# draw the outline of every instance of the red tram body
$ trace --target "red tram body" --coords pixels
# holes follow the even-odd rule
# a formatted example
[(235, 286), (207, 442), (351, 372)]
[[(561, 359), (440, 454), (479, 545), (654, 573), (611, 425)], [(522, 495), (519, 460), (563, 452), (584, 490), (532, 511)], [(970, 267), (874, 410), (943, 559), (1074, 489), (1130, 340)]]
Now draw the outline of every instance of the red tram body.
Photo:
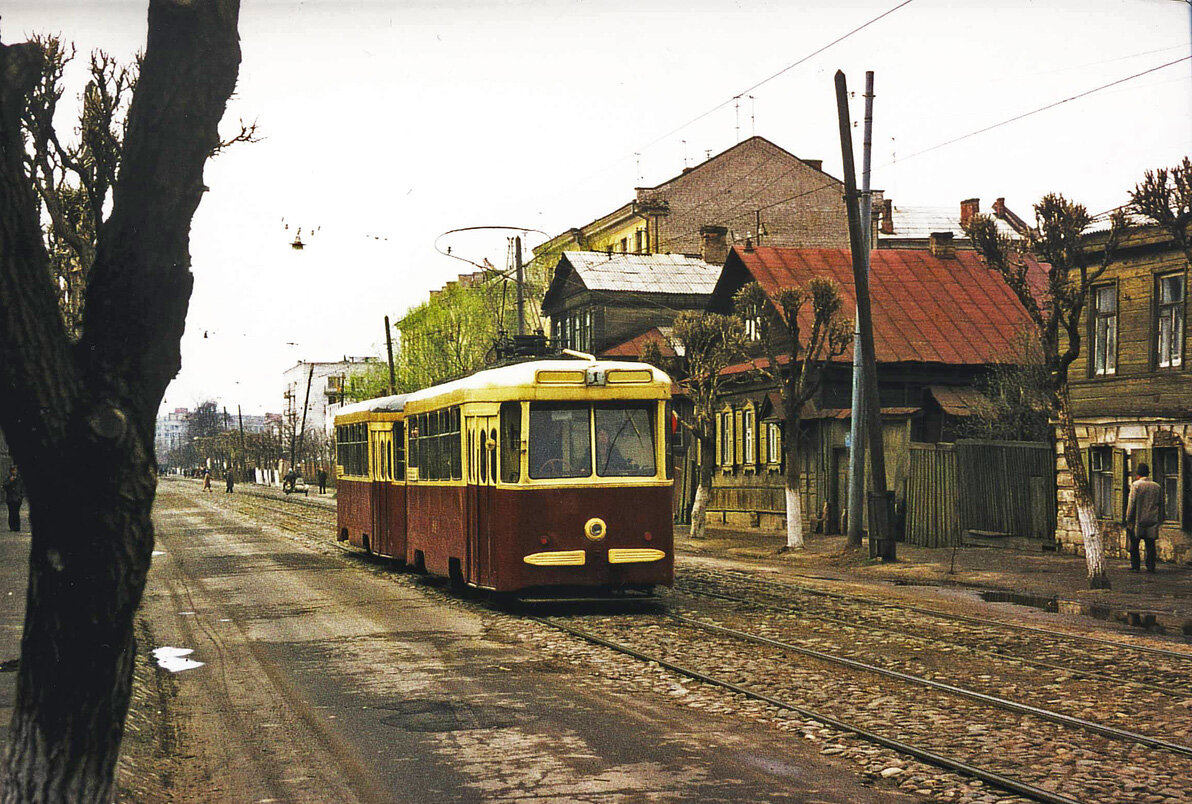
[(473, 587), (498, 592), (642, 592), (673, 582), (672, 484), (667, 449), (671, 381), (662, 371), (643, 364), (606, 361), (538, 360), (487, 370), (460, 380), (399, 397), (388, 397), (344, 408), (336, 418), (339, 473), (338, 540), (353, 548), (404, 560), (407, 564)]

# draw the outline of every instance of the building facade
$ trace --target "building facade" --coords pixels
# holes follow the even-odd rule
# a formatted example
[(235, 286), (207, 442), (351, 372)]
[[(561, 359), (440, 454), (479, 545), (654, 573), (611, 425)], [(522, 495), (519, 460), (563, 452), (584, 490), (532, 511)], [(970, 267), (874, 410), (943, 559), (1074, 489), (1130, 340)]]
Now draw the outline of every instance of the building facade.
[(329, 435), (333, 419), (332, 407), (343, 403), (348, 375), (366, 364), (378, 362), (376, 357), (344, 357), (341, 361), (327, 362), (311, 362), (301, 361), (283, 374), (284, 387), (282, 417), (286, 427), (292, 432), (317, 432), (324, 435)]
[[(627, 254), (699, 254), (703, 246), (701, 231), (708, 226), (724, 227), (728, 245), (743, 245), (747, 240), (755, 245), (841, 247), (848, 246), (847, 214), (843, 201), (843, 182), (822, 171), (822, 159), (801, 159), (762, 137), (752, 137), (656, 186), (636, 188), (634, 200), (583, 226), (563, 232), (534, 249), (535, 261), (550, 269), (564, 251), (600, 251)], [(881, 205), (881, 191), (876, 191), (875, 204)]]
[[(1001, 277), (984, 266), (975, 252), (953, 249), (950, 236), (932, 238), (929, 249), (885, 249), (872, 252), (870, 276), (874, 334), (888, 487), (905, 506), (910, 475), (912, 445), (952, 440), (978, 378), (991, 366), (1017, 353), (1015, 347), (1030, 319)], [(749, 362), (727, 370), (739, 378), (734, 390), (724, 396), (718, 419), (716, 451), (717, 470), (709, 513), (723, 523), (777, 529), (784, 527), (784, 416), (776, 390), (759, 382)], [(842, 529), (841, 514), (847, 507), (847, 477), (850, 447), (852, 350), (828, 365), (821, 388), (802, 413), (800, 490), (808, 523), (832, 531)], [(754, 280), (771, 296), (781, 288), (805, 286), (812, 277), (831, 278), (839, 287), (847, 312), (856, 306), (849, 249), (734, 248), (708, 307), (714, 312), (730, 312), (735, 291)], [(802, 330), (810, 330), (809, 311)]]
[[(1090, 474), (1097, 517), (1113, 524), (1123, 521), (1131, 476), (1138, 465), (1145, 462), (1163, 491), (1163, 521), (1159, 528), (1158, 549), (1160, 560), (1192, 563), (1192, 373), (1189, 369), (1188, 332), (1189, 260), (1169, 235), (1149, 225), (1131, 232), (1093, 288), (1083, 316), (1084, 346), (1069, 372), (1069, 392), (1083, 459)], [(1063, 454), (1057, 457), (1060, 517), (1056, 536), (1064, 550), (1078, 553), (1084, 550), (1074, 510), (1071, 477)], [(1126, 554), (1127, 546), (1124, 531), (1116, 527), (1117, 537), (1107, 545), (1111, 553)]]

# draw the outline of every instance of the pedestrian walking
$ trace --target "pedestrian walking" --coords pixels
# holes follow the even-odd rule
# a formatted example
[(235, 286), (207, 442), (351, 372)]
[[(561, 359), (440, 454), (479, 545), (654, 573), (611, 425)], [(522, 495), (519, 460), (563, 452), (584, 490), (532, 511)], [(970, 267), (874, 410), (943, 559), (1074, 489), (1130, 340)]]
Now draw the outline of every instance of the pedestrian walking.
[(326, 490), (327, 473), (324, 469), (320, 467), (316, 476), (319, 488), (319, 493), (324, 494)]
[(232, 469), (228, 469), (226, 473), (226, 493), (233, 493), (234, 485), (234, 474)]
[(1136, 572), (1140, 571), (1140, 541), (1145, 543), (1147, 573), (1156, 572), (1156, 541), (1159, 523), (1162, 518), (1162, 491), (1160, 486), (1149, 478), (1149, 466), (1145, 463), (1140, 463), (1135, 470), (1136, 480), (1131, 484), (1125, 522), (1129, 543), (1132, 571)]
[(211, 484), (211, 480), (210, 473), (207, 469), (203, 469), (203, 491), (208, 492), (212, 491)]
[(21, 529), (21, 522), (20, 511), (24, 496), (23, 482), (18, 473), (17, 466), (12, 466), (8, 477), (4, 483), (4, 494), (8, 510), (9, 530), (18, 533)]

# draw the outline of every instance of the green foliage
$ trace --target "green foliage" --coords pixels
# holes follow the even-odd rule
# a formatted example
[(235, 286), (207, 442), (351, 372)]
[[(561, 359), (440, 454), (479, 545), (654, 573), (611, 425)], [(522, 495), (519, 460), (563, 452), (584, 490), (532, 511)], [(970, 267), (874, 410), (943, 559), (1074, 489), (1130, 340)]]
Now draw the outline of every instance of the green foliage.
[[(482, 368), (494, 360), (493, 345), (500, 332), (516, 331), (516, 285), (495, 272), (476, 283), (453, 283), (410, 311), (394, 327), (400, 331), (400, 340), (395, 356), (396, 392), (405, 393), (463, 376)], [(534, 305), (532, 298), (526, 308)]]
[(387, 361), (365, 363), (347, 376), (344, 392), (345, 400), (351, 402), (362, 401), (390, 395), (389, 374)]
[(684, 422), (702, 439), (714, 439), (715, 408), (727, 380), (722, 373), (724, 369), (744, 358), (746, 343), (744, 323), (736, 316), (690, 311), (679, 313), (673, 324), (673, 332), (681, 353), (677, 373), (680, 377), (685, 392), (693, 405), (694, 422)]

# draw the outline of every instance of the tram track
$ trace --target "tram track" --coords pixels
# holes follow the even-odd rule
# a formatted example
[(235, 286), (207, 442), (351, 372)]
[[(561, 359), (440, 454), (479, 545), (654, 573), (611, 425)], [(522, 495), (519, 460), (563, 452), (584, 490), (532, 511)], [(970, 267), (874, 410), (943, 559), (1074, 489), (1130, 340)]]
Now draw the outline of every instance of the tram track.
[(681, 676), (728, 691), (782, 710), (791, 712), (913, 758), (933, 766), (975, 779), (1030, 800), (1050, 804), (1080, 804), (1079, 800), (1064, 796), (1003, 774), (987, 770), (968, 763), (904, 741), (890, 738), (856, 724), (844, 721), (824, 713), (763, 693), (740, 684), (716, 677), (657, 655), (646, 653), (640, 650), (545, 617), (529, 617), (532, 621), (643, 662), (653, 663)]
[(1072, 672), (1107, 674), (1107, 668), (1120, 680), (1144, 681), (1168, 689), (1181, 689), (1192, 669), (1192, 651), (1176, 650), (1017, 623), (987, 617), (981, 618), (906, 603), (820, 589), (800, 584), (759, 579), (738, 571), (715, 571), (687, 568), (676, 581), (675, 591), (690, 595), (725, 596), (802, 615), (835, 616), (848, 620), (853, 626), (888, 629), (894, 624), (920, 635), (930, 632), (957, 643), (989, 651), (991, 645), (1006, 649), (1007, 655), (1036, 657), (1049, 651), (1065, 651), (1072, 657), (1064, 667)]
[[(753, 705), (786, 711), (865, 741), (1031, 801), (1192, 801), (1177, 779), (1192, 776), (1192, 746), (1055, 711), (1051, 707), (1007, 700), (1009, 711), (992, 700), (1000, 697), (874, 665), (872, 670), (848, 666), (858, 658), (785, 642), (773, 633), (787, 626), (783, 618), (816, 619), (822, 627), (853, 633), (854, 642), (881, 632), (920, 643), (907, 651), (929, 656), (939, 653), (954, 658), (968, 650), (1009, 663), (1042, 667), (1069, 676), (1042, 687), (1038, 694), (1059, 699), (1082, 682), (1095, 678), (1101, 685), (1131, 685), (1101, 702), (1106, 712), (1132, 719), (1140, 691), (1173, 697), (1181, 694), (1177, 687), (1123, 675), (1118, 668), (1130, 663), (1152, 661), (1163, 666), (1151, 676), (1164, 682), (1182, 670), (1185, 679), (1192, 653), (986, 620), (875, 598), (858, 597), (751, 577), (740, 572), (683, 568), (674, 590), (663, 594), (661, 601), (672, 611), (621, 618), (598, 616), (583, 628), (558, 616), (520, 617), (639, 662), (652, 662), (681, 677), (759, 702)], [(255, 494), (247, 505), (279, 527), (309, 539), (313, 528), (329, 533), (335, 509), (302, 500)], [(1084, 646), (1083, 666), (1053, 664), (1030, 654), (1071, 650), (1071, 645)], [(1098, 652), (1130, 651), (1128, 659), (1111, 663), (1108, 674), (1086, 666), (1098, 660)], [(742, 616), (765, 626), (764, 635), (734, 628), (719, 621)], [(714, 609), (714, 617), (698, 612), (698, 605), (683, 607), (685, 598), (731, 603)], [(802, 694), (828, 687), (839, 691), (834, 697), (859, 704), (841, 709), (830, 695)], [(878, 616), (863, 622), (848, 622), (857, 607), (878, 610)], [(821, 663), (836, 670), (792, 667), (791, 656), (800, 656), (805, 664)], [(909, 723), (906, 710), (931, 710), (922, 723)], [(966, 702), (962, 706), (924, 699), (936, 695)], [(947, 644), (949, 628), (962, 633), (956, 645)], [(857, 673), (885, 680), (857, 681)], [(696, 617), (684, 615), (685, 608), (696, 608)], [(1005, 715), (982, 715), (993, 707)], [(962, 790), (964, 782), (943, 782)], [(830, 601), (832, 606), (814, 605), (812, 601)], [(905, 625), (919, 634), (900, 633)], [(845, 605), (846, 611), (823, 612)]]
[[(1186, 697), (1188, 691), (1175, 686), (1149, 683), (1130, 676), (1108, 674), (1086, 668), (1060, 664), (1006, 651), (967, 645), (960, 646), (973, 655), (990, 657), (1002, 661), (1027, 665), (1050, 671), (1070, 674), (1074, 680), (1090, 679), (1110, 684), (1123, 684), (1135, 689), (1152, 691), (1175, 697)], [(824, 623), (836, 628), (845, 628), (868, 633), (893, 637), (923, 645), (938, 645), (939, 639), (872, 624), (862, 624), (842, 617), (798, 611), (798, 616), (805, 620), (813, 620)], [(680, 581), (671, 594), (683, 594), (698, 598), (717, 600), (766, 611), (781, 616), (794, 616), (797, 612), (792, 608), (763, 603), (743, 597), (704, 590), (685, 589)], [(1008, 628), (1015, 625), (1007, 623)]]
[[(1169, 774), (1192, 774), (1192, 748), (1103, 726), (1039, 708), (1027, 707), (948, 685), (934, 685), (872, 666), (669, 614), (646, 618), (599, 617), (582, 629), (553, 617), (538, 617), (536, 621), (683, 675), (802, 715), (934, 765), (993, 784), (1034, 801), (1146, 801), (1135, 794), (1150, 780)], [(1071, 775), (1073, 762), (1096, 763), (1096, 779), (1073, 797), (1043, 786), (1054, 777)], [(1055, 745), (1075, 745), (1075, 756), (1095, 758), (1062, 762), (1051, 754)], [(803, 656), (811, 661), (792, 665), (792, 656)], [(902, 701), (888, 711), (882, 702)], [(673, 626), (658, 627), (659, 621), (670, 621)], [(978, 764), (973, 757), (989, 759)]]

